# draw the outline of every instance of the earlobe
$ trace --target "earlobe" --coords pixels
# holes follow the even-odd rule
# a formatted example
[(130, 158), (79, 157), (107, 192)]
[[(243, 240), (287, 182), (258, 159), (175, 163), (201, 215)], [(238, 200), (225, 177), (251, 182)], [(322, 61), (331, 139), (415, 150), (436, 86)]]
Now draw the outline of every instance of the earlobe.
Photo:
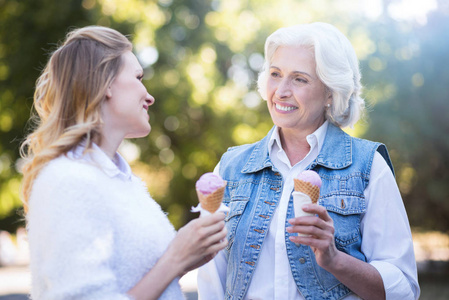
[(106, 91), (106, 99), (108, 99), (112, 98), (112, 91), (111, 86), (109, 86)]
[(328, 107), (328, 108), (332, 105), (333, 101), (333, 96), (331, 92), (329, 92), (328, 97), (328, 101), (326, 107)]

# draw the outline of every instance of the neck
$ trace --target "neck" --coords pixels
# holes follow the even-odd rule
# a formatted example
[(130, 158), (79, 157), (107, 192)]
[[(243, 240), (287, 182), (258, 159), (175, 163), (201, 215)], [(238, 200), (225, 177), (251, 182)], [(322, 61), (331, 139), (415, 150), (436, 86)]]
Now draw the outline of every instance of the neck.
[(98, 144), (98, 141), (96, 142), (99, 147), (104, 151), (109, 158), (113, 159), (118, 149), (118, 148), (123, 140), (123, 137), (118, 137), (113, 134), (108, 134), (102, 133), (101, 141)]
[(279, 134), (282, 145), (282, 147), (286, 154), (289, 160), (291, 165), (293, 166), (304, 158), (308, 154), (310, 150), (310, 146), (307, 140), (307, 136), (311, 134), (317, 130), (324, 122), (316, 128), (308, 130), (301, 130), (285, 128), (279, 128)]
[(310, 150), (310, 146), (306, 140), (307, 134), (304, 134), (296, 132), (291, 132), (287, 130), (280, 128), (279, 133), (280, 138), (283, 150), (284, 150), (289, 160), (291, 165), (293, 166), (300, 161), (307, 155)]

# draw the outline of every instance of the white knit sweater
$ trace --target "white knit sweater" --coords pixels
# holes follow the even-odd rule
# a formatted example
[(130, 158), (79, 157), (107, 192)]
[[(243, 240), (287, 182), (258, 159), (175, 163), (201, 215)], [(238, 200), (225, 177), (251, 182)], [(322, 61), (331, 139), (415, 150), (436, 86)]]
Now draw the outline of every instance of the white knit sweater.
[[(131, 173), (129, 166), (120, 155), (116, 155), (114, 164), (96, 145), (93, 152), (83, 155), (81, 147), (50, 162), (40, 173), (33, 185), (27, 218), (31, 261), (30, 266), (32, 277), (31, 299), (36, 300), (105, 299), (109, 300), (130, 299), (126, 294), (155, 264), (175, 235), (174, 229), (159, 206), (150, 196), (144, 183)], [(160, 299), (184, 299), (177, 278), (167, 288)]]

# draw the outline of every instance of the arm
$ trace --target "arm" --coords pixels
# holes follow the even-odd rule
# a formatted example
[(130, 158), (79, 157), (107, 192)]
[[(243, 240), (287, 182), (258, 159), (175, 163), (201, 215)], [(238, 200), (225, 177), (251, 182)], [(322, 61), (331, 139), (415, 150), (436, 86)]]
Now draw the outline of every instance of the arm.
[[(225, 295), (226, 287), (226, 280), (227, 260), (225, 255), (223, 251), (220, 251), (215, 257), (215, 258), (206, 264), (199, 268), (198, 272), (198, 276), (197, 280), (198, 288), (199, 299), (208, 299), (223, 300)], [(213, 172), (219, 176), (219, 169), (220, 163), (218, 163)]]
[(385, 299), (385, 294), (382, 279), (379, 273), (374, 267), (347, 254), (338, 250), (335, 245), (334, 240), (334, 232), (333, 221), (324, 207), (314, 204), (303, 206), (303, 210), (319, 216), (293, 218), (289, 222), (294, 226), (286, 228), (288, 232), (299, 232), (312, 236), (296, 236), (290, 237), (291, 241), (312, 247), (318, 264), (323, 268), (332, 274), (341, 282), (355, 293), (364, 299)]
[(370, 264), (376, 268), (381, 275), (384, 283), (387, 299), (418, 299), (420, 291), (417, 279), (417, 270), (410, 227), (404, 205), (394, 177), (390, 169), (383, 158), (376, 152), (373, 163), (370, 183), (366, 189), (365, 194), (367, 200), (367, 212), (362, 220), (361, 227), (363, 239), (362, 242), (362, 250)]
[[(362, 221), (361, 227), (363, 239), (361, 248), (367, 259), (368, 263), (361, 262), (338, 251), (333, 243), (333, 227), (331, 221), (327, 219), (328, 213), (313, 205), (309, 208), (311, 212), (318, 214), (320, 218), (304, 223), (296, 219), (292, 220), (291, 224), (299, 227), (295, 229), (288, 229), (289, 232), (304, 232), (304, 225), (313, 223), (317, 230), (322, 233), (321, 239), (313, 242), (317, 243), (327, 239), (327, 245), (330, 249), (326, 259), (319, 261), (317, 257), (317, 262), (324, 268), (334, 274), (339, 280), (362, 298), (370, 299), (371, 287), (378, 291), (382, 290), (385, 294), (384, 298), (391, 299), (419, 299), (419, 289), (417, 278), (416, 264), (413, 252), (413, 245), (407, 217), (400, 194), (393, 175), (385, 161), (377, 152), (373, 162), (369, 186), (365, 191), (365, 196), (367, 200), (367, 211)], [(349, 270), (340, 265), (343, 263), (350, 266)], [(334, 256), (335, 263), (329, 264), (328, 259), (332, 260)], [(304, 244), (311, 245), (312, 241), (303, 241)], [(318, 256), (327, 252), (318, 250)], [(317, 247), (314, 252), (317, 255)], [(317, 244), (322, 249), (322, 245)], [(298, 241), (295, 237), (294, 241)]]
[(225, 215), (221, 213), (215, 213), (215, 214), (197, 219), (192, 221), (180, 229), (176, 237), (170, 245), (167, 250), (152, 269), (146, 274), (140, 282), (127, 293), (135, 299), (157, 299), (175, 278), (183, 275), (187, 272), (200, 266), (212, 259), (218, 251), (222, 249), (227, 245), (226, 234), (226, 230), (223, 219)]

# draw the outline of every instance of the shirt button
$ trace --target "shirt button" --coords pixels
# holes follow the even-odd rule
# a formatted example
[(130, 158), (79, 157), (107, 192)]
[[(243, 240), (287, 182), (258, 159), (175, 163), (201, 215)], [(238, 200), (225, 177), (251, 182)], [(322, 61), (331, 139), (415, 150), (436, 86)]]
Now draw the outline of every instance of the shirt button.
[(305, 263), (305, 259), (304, 258), (300, 258), (299, 261), (302, 265), (303, 264)]

